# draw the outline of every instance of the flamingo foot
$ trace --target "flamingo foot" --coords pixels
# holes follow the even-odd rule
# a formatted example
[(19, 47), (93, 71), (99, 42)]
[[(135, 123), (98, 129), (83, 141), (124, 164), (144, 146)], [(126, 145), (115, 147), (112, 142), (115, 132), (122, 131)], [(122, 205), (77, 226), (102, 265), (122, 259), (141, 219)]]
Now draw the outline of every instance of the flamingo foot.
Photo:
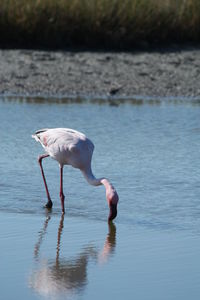
[(48, 209), (51, 209), (53, 205), (53, 201), (52, 203), (51, 199), (48, 199), (48, 201), (44, 207)]
[(117, 204), (110, 203), (109, 205), (110, 211), (108, 219), (108, 221), (112, 221), (117, 215)]

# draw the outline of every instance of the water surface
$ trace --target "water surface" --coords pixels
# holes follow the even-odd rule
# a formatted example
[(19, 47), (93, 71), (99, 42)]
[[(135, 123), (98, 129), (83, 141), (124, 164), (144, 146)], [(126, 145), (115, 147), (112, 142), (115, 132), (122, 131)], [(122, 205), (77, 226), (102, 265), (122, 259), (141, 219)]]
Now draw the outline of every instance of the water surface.
[[(199, 269), (200, 197), (200, 105), (185, 101), (177, 104), (170, 102), (129, 102), (107, 105), (101, 103), (83, 103), (36, 101), (10, 101), (1, 99), (0, 104), (0, 134), (1, 138), (0, 157), (1, 176), (0, 181), (0, 218), (1, 230), (0, 235), (1, 245), (1, 294), (4, 299), (12, 299), (17, 295), (28, 299), (107, 299), (111, 297), (131, 299), (198, 299), (200, 291)], [(38, 155), (43, 153), (43, 148), (30, 137), (38, 129), (48, 127), (67, 127), (82, 131), (94, 142), (95, 148), (92, 164), (94, 173), (98, 177), (106, 176), (111, 179), (120, 196), (119, 213), (114, 225), (109, 227), (107, 223), (108, 212), (104, 187), (89, 186), (79, 171), (66, 166), (64, 170), (64, 190), (66, 197), (66, 214), (64, 219), (61, 218), (61, 210), (59, 196), (59, 169), (57, 163), (48, 157), (43, 164), (54, 206), (51, 213), (47, 213), (42, 207), (47, 200), (37, 160)]]

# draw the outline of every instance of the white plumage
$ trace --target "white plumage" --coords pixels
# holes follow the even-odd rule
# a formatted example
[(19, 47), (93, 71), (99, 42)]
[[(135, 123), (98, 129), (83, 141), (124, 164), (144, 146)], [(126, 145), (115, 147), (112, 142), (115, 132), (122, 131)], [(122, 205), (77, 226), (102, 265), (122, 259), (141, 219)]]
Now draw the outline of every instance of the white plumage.
[(39, 141), (45, 150), (51, 157), (59, 162), (60, 166), (69, 165), (74, 166), (72, 167), (81, 169), (85, 168), (90, 164), (94, 148), (93, 143), (83, 134), (77, 131), (71, 129), (65, 128), (57, 128), (53, 129), (45, 129), (37, 131), (33, 136), (37, 141)]

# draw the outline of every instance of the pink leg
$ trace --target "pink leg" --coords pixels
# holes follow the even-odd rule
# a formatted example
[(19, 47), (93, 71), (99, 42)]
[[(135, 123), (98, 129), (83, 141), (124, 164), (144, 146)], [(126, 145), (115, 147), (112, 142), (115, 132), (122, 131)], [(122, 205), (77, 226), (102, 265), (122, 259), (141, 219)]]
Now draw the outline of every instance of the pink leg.
[(63, 193), (63, 168), (64, 167), (60, 166), (60, 195), (61, 203), (62, 211), (63, 215), (65, 213), (64, 202), (65, 197)]
[(42, 164), (42, 159), (50, 156), (48, 154), (44, 154), (40, 156), (39, 155), (38, 162), (40, 166), (43, 179), (44, 183), (47, 196), (48, 200), (48, 201), (45, 206), (45, 207), (50, 208), (51, 208), (53, 204), (51, 200), (47, 185), (46, 180), (43, 169)]

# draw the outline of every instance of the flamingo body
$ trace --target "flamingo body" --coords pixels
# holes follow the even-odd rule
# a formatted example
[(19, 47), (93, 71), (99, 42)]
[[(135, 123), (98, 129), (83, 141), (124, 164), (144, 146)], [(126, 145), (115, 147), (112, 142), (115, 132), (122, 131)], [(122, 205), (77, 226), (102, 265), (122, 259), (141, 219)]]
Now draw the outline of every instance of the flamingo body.
[(46, 152), (62, 166), (66, 165), (70, 165), (75, 168), (83, 169), (90, 165), (94, 147), (93, 143), (83, 134), (77, 131), (71, 129), (65, 128), (57, 128), (53, 129), (46, 129), (37, 131), (33, 136), (37, 141), (39, 141), (44, 148)]
[(42, 159), (49, 156), (54, 159), (57, 160), (60, 166), (60, 195), (63, 214), (64, 212), (64, 204), (63, 183), (63, 165), (70, 165), (81, 170), (88, 183), (95, 186), (104, 184), (106, 191), (106, 197), (110, 208), (109, 221), (115, 218), (117, 214), (118, 195), (115, 189), (111, 183), (105, 177), (97, 179), (92, 172), (91, 165), (92, 155), (94, 150), (94, 146), (91, 140), (87, 138), (84, 134), (75, 130), (67, 128), (55, 128), (53, 129), (42, 129), (35, 132), (32, 136), (36, 141), (39, 141), (45, 150), (46, 154), (40, 156), (38, 160), (40, 165), (43, 178), (46, 190), (48, 201), (46, 207), (52, 207), (52, 204), (42, 166)]

